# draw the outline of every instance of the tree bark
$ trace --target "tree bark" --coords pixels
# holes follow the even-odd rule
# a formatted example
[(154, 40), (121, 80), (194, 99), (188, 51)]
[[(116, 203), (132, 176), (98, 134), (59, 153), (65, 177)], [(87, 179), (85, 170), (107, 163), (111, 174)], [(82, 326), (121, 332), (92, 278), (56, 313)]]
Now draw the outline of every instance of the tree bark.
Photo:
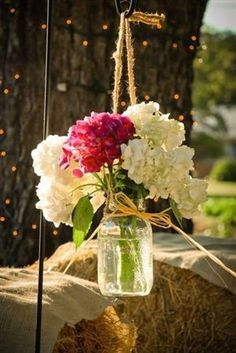
[[(0, 100), (1, 114), (0, 123), (1, 179), (0, 208), (1, 212), (0, 233), (0, 265), (22, 266), (34, 261), (37, 257), (39, 214), (34, 205), (37, 200), (35, 193), (35, 185), (38, 181), (33, 172), (30, 152), (42, 140), (43, 86), (45, 43), (45, 30), (41, 27), (45, 22), (45, 2), (19, 0), (15, 12), (6, 0), (1, 0), (0, 50), (2, 54), (0, 61), (1, 91)], [(110, 111), (114, 64), (111, 59), (114, 50), (119, 19), (116, 14), (113, 2), (107, 0), (97, 1), (90, 0), (78, 2), (62, 0), (55, 1), (53, 23), (52, 56), (50, 134), (66, 135), (69, 126), (77, 119), (81, 119), (92, 111)], [(137, 10), (148, 12), (162, 12), (167, 16), (163, 29), (151, 28), (144, 25), (132, 26), (135, 41), (137, 92), (139, 101), (149, 98), (160, 103), (162, 112), (171, 112), (171, 117), (183, 119), (187, 132), (186, 141), (189, 145), (192, 122), (192, 103), (191, 98), (193, 78), (193, 62), (199, 43), (200, 28), (207, 0), (158, 0), (149, 0), (139, 4)], [(48, 224), (47, 235), (46, 256), (50, 255), (57, 245), (71, 238), (71, 230), (62, 226), (58, 231), (59, 237), (52, 236), (54, 229), (53, 224)], [(120, 99), (129, 104), (125, 91)], [(66, 23), (66, 19), (72, 19), (71, 25)], [(16, 80), (16, 72), (21, 76)], [(120, 105), (120, 111), (126, 108)]]

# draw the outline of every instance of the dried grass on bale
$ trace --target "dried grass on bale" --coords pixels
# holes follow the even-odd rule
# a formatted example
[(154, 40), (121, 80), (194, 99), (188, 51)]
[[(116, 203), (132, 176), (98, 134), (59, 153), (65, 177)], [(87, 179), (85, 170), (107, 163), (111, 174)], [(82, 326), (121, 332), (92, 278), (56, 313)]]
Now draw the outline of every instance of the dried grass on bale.
[(236, 351), (236, 297), (228, 291), (210, 284), (199, 276), (194, 274), (190, 271), (170, 266), (156, 261), (154, 265), (155, 277), (155, 281), (153, 289), (149, 296), (141, 298), (125, 298), (123, 306), (124, 317), (133, 318), (138, 331), (137, 346), (137, 351), (142, 353), (235, 353)]
[[(50, 258), (45, 261), (44, 265), (44, 269), (48, 271), (52, 270), (53, 271), (64, 272), (72, 257), (74, 256), (74, 261), (66, 272), (67, 274), (86, 279), (93, 282), (97, 282), (97, 247), (94, 242), (90, 242), (85, 248), (80, 248), (75, 254), (75, 247), (73, 243), (69, 242), (58, 247), (54, 254)], [(36, 270), (39, 267), (37, 262), (30, 267)]]
[[(236, 353), (236, 297), (228, 291), (211, 284), (192, 272), (155, 261), (154, 266), (155, 279), (154, 286), (150, 295), (146, 297), (124, 298), (117, 307), (119, 316), (129, 321), (133, 321), (137, 328), (137, 335), (136, 352), (143, 353)], [(74, 262), (67, 273), (90, 280), (96, 278), (96, 244), (90, 242), (89, 246), (78, 251)], [(69, 262), (74, 251), (72, 244), (65, 244), (46, 263), (46, 267), (51, 266), (53, 270), (63, 270)], [(56, 256), (63, 253), (64, 259)]]
[(52, 353), (128, 353), (132, 351), (135, 345), (136, 331), (134, 325), (122, 323), (116, 313), (114, 307), (107, 307), (105, 311), (95, 320), (81, 320), (74, 328), (67, 325), (63, 327), (58, 336), (54, 349)]

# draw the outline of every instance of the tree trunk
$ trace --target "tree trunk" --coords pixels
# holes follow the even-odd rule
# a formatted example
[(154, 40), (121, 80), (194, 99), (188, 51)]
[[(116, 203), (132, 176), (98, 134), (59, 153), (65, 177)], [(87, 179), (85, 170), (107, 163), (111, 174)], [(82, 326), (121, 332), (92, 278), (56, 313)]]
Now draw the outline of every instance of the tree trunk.
[[(33, 174), (30, 152), (42, 140), (43, 86), (45, 43), (45, 7), (39, 1), (20, 0), (15, 9), (9, 5), (9, 1), (1, 0), (0, 50), (2, 54), (0, 65), (1, 86), (0, 105), (1, 109), (0, 134), (1, 167), (0, 220), (0, 265), (26, 265), (37, 258), (39, 213), (34, 207), (36, 201), (35, 186), (39, 180)], [(116, 14), (113, 2), (107, 0), (95, 1), (91, 0), (76, 2), (63, 0), (55, 2), (53, 25), (51, 91), (51, 110), (49, 130), (51, 134), (66, 134), (69, 126), (74, 122), (92, 111), (110, 111), (114, 64), (111, 59), (114, 50), (119, 19)], [(192, 111), (191, 93), (193, 78), (193, 62), (199, 42), (199, 32), (207, 0), (149, 0), (139, 4), (137, 9), (147, 12), (163, 12), (166, 16), (164, 28), (150, 28), (144, 25), (132, 26), (135, 40), (137, 90), (139, 101), (151, 99), (160, 102), (162, 112), (171, 112), (173, 117), (184, 121), (187, 133), (185, 142), (189, 145), (192, 122)], [(71, 238), (71, 229), (62, 226), (58, 231), (58, 237), (52, 236), (57, 230), (48, 223), (46, 252), (48, 256), (58, 244)], [(125, 92), (122, 97), (123, 105), (128, 104)], [(121, 111), (126, 107), (120, 106)]]

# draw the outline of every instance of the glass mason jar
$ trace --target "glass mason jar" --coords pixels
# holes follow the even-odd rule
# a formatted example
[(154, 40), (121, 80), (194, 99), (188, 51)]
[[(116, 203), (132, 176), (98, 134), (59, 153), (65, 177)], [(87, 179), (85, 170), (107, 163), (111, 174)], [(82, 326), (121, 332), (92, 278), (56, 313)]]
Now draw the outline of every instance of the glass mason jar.
[(152, 229), (149, 223), (135, 216), (125, 216), (123, 217), (117, 217), (109, 218), (103, 222), (98, 234), (98, 282), (101, 293), (105, 296), (144, 296), (150, 293), (153, 282), (153, 256)]

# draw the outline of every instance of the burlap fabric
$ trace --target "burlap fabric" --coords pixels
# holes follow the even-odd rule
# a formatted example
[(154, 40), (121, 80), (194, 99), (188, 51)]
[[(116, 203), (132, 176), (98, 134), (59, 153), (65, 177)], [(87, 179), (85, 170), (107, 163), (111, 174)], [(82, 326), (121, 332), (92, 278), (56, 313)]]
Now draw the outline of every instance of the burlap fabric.
[[(97, 285), (88, 281), (54, 272), (44, 274), (43, 316), (42, 329), (42, 353), (51, 353), (53, 349), (58, 333), (65, 323), (73, 325), (84, 319), (92, 320), (99, 316), (110, 303), (110, 302), (100, 295), (98, 291)], [(36, 319), (37, 281), (37, 271), (20, 269), (10, 269), (2, 268), (0, 271), (0, 353), (34, 353), (34, 347), (35, 325)]]

